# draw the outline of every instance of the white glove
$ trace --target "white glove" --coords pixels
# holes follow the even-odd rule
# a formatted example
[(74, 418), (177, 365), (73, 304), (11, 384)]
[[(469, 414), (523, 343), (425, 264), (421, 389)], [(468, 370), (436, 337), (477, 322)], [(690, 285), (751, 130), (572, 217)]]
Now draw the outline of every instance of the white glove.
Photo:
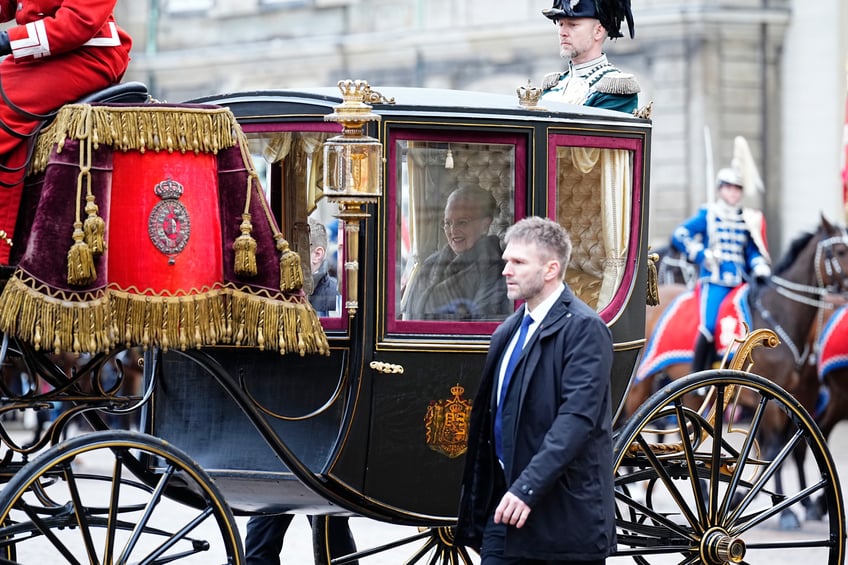
[(753, 274), (755, 279), (764, 281), (766, 279), (771, 275), (771, 270), (768, 264), (762, 263), (757, 263), (753, 268)]
[(714, 253), (711, 249), (705, 249), (703, 253), (703, 259), (702, 264), (704, 268), (711, 272), (716, 272), (718, 269), (718, 263)]

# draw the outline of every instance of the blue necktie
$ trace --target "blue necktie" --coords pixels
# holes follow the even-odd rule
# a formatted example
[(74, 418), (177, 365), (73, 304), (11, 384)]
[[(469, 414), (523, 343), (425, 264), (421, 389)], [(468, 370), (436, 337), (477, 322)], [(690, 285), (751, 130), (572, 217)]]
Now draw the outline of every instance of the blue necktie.
[(528, 313), (523, 318), (515, 345), (508, 360), (504, 374), (500, 392), (499, 401), (496, 410), (494, 425), (494, 430), (495, 450), (499, 460), (503, 461), (502, 450), (502, 409), (511, 378), (522, 352), (528, 331), (529, 326), (533, 323), (533, 319)]

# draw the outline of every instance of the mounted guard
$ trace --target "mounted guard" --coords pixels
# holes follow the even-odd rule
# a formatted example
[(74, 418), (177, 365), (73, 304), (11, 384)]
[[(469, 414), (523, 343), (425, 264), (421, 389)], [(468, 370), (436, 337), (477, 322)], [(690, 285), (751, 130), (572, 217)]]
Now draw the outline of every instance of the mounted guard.
[(752, 278), (763, 281), (771, 274), (770, 259), (765, 240), (765, 221), (761, 211), (741, 206), (744, 187), (761, 187), (762, 183), (753, 166), (745, 139), (738, 136), (735, 141), (734, 160), (731, 167), (722, 169), (717, 174), (718, 199), (701, 207), (696, 214), (682, 223), (672, 234), (671, 243), (674, 248), (684, 253), (689, 260), (699, 266), (699, 318), (698, 337), (694, 348), (693, 371), (703, 370), (711, 366), (715, 351), (715, 333), (719, 307), (726, 296), (735, 288)]

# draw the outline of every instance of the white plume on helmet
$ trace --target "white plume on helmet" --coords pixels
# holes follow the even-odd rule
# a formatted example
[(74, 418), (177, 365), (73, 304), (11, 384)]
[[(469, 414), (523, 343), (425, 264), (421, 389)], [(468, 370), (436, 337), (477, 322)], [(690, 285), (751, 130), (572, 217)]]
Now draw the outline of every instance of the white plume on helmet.
[(718, 173), (716, 179), (717, 186), (726, 183), (742, 186), (744, 194), (748, 198), (756, 197), (758, 193), (764, 193), (764, 185), (746, 139), (737, 135), (734, 139), (734, 150), (731, 167), (721, 169)]

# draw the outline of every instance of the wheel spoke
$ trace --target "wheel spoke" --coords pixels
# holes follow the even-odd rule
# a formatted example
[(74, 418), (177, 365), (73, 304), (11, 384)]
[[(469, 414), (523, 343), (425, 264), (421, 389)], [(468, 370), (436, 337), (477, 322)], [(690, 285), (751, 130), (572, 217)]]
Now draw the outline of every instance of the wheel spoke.
[[(677, 507), (685, 516), (693, 531), (697, 531), (700, 527), (698, 519), (692, 512), (685, 500), (661, 461), (654, 453), (646, 439), (640, 434), (636, 441), (643, 450), (644, 454), (676, 503)], [(685, 423), (678, 420), (678, 428), (682, 437), (686, 434)]]
[(437, 547), (438, 543), (436, 539), (432, 534), (432, 532), (429, 532), (431, 535), (427, 538), (425, 542), (405, 563), (408, 565), (416, 563), (430, 551), (435, 547)]
[[(185, 560), (198, 563), (197, 553), (204, 552), (202, 563), (242, 565), (241, 542), (236, 524), (219, 490), (207, 473), (177, 448), (157, 438), (138, 433), (114, 430), (81, 435), (50, 448), (25, 465), (0, 491), (0, 536), (4, 557), (14, 556), (20, 562), (31, 563), (38, 558), (45, 564), (60, 563), (94, 565), (160, 565)], [(70, 465), (76, 460), (75, 466), (84, 465), (96, 472), (75, 473)]]
[(827, 484), (827, 480), (823, 480), (818, 483), (809, 487), (794, 495), (783, 500), (764, 511), (759, 513), (747, 520), (741, 526), (730, 529), (734, 535), (739, 535), (764, 522), (768, 519), (779, 514), (784, 510), (799, 502), (825, 487)]
[(150, 499), (146, 505), (142, 516), (137, 523), (118, 560), (119, 563), (125, 563), (134, 549), (143, 531), (146, 527), (154, 510), (161, 499), (168, 482), (176, 470), (173, 465), (169, 465), (159, 481)]
[[(688, 475), (698, 516), (696, 520), (693, 515), (689, 522), (697, 534), (703, 533), (702, 524), (707, 523), (707, 517), (705, 501), (699, 484), (699, 480), (697, 471), (698, 467), (694, 453), (694, 448), (690, 440), (696, 432), (687, 430), (687, 423), (688, 419), (685, 414), (682, 403), (682, 399), (676, 399), (674, 406), (676, 415), (680, 431), (680, 441), (683, 448), (686, 462), (689, 471)], [(691, 515), (691, 511), (681, 497), (678, 503), (678, 507), (686, 512), (687, 516)]]
[[(720, 563), (732, 556), (741, 563), (769, 563), (769, 557), (828, 565), (842, 565), (845, 553), (845, 519), (840, 486), (835, 467), (821, 432), (796, 400), (764, 377), (733, 370), (720, 370), (683, 377), (652, 396), (617, 433), (615, 479), (617, 550), (613, 556), (643, 565), (668, 564), (688, 565)], [(779, 517), (801, 507), (814, 498), (825, 501), (829, 532), (798, 539), (773, 533)], [(816, 483), (806, 488), (803, 477), (784, 485), (777, 480), (797, 460), (793, 456), (802, 446), (810, 450), (817, 468)], [(699, 389), (707, 389), (713, 397), (703, 406), (712, 408), (709, 412), (689, 410), (683, 400)], [(778, 448), (761, 455), (761, 443), (774, 436), (784, 438)]]
[[(615, 495), (617, 500), (621, 501), (629, 507), (633, 509), (681, 536), (688, 539), (694, 539), (691, 532), (668, 518), (622, 493), (616, 491)], [(648, 534), (648, 529), (652, 530), (656, 530), (657, 526), (647, 526), (640, 532), (644, 534)], [(640, 528), (634, 527), (631, 523), (627, 523), (628, 528), (635, 530)], [(622, 525), (625, 522), (621, 521)]]
[(20, 505), (37, 530), (51, 541), (52, 545), (67, 559), (70, 564), (77, 565), (81, 565), (66, 544), (64, 544), (46, 522), (41, 519), (33, 508), (25, 502), (21, 501)]
[(725, 523), (726, 527), (735, 522), (742, 513), (748, 508), (755, 498), (764, 488), (767, 483), (781, 468), (786, 459), (801, 439), (804, 431), (799, 429), (769, 464), (768, 464), (763, 473), (754, 484), (739, 504), (728, 517)]
[(116, 452), (115, 462), (113, 468), (111, 490), (109, 501), (107, 524), (106, 528), (107, 532), (105, 545), (103, 562), (108, 564), (112, 562), (112, 558), (115, 550), (115, 538), (118, 526), (118, 517), (120, 493), (121, 480), (123, 473), (123, 455)]
[[(716, 387), (714, 411), (715, 419), (712, 429), (713, 434), (712, 457), (711, 462), (709, 492), (709, 512), (707, 524), (711, 526), (717, 523), (718, 507), (718, 496), (721, 468), (724, 426), (725, 398), (726, 387), (723, 384)], [(696, 491), (701, 490), (696, 487)]]
[[(751, 420), (742, 448), (738, 454), (736, 464), (733, 471), (724, 494), (718, 516), (723, 517), (727, 515), (730, 504), (738, 488), (751, 451), (756, 443), (756, 439), (758, 435), (768, 401), (766, 397), (762, 396), (757, 404), (757, 408)], [(727, 527), (727, 523), (722, 523), (723, 527)]]

